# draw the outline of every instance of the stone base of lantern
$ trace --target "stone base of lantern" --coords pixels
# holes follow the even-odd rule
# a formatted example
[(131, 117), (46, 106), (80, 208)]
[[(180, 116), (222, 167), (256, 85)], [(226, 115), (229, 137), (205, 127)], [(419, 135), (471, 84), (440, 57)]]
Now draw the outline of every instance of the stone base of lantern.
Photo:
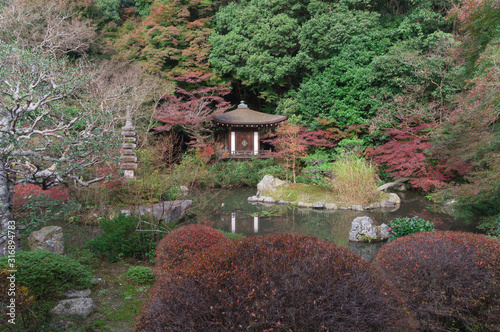
[(125, 170), (124, 173), (124, 177), (127, 178), (134, 178), (135, 174), (135, 171), (133, 170)]

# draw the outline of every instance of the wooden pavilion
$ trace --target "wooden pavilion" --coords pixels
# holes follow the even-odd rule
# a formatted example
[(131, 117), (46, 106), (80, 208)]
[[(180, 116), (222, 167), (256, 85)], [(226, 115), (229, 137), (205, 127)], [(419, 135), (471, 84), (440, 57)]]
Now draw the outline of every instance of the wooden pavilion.
[(223, 128), (223, 134), (222, 141), (224, 145), (224, 149), (219, 153), (218, 158), (225, 159), (234, 158), (247, 159), (253, 157), (264, 158), (268, 157), (267, 151), (261, 150), (261, 144), (260, 140), (261, 136), (287, 119), (287, 116), (269, 114), (256, 111), (249, 109), (247, 105), (242, 101), (235, 110), (213, 117), (212, 123), (217, 126)]

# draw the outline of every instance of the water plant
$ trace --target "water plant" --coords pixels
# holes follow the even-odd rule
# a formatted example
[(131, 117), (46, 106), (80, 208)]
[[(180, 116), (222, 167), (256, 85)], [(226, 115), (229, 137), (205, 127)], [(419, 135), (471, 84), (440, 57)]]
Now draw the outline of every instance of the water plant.
[(390, 236), (388, 240), (390, 242), (400, 237), (411, 234), (421, 232), (430, 232), (435, 231), (434, 224), (421, 218), (417, 216), (412, 217), (407, 217), (397, 218), (394, 220), (389, 222), (388, 224)]

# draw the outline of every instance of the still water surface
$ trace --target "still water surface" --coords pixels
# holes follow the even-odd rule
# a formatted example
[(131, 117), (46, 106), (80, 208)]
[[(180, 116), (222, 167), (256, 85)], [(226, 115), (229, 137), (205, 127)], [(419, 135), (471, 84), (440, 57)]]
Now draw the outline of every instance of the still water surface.
[(398, 209), (382, 209), (367, 211), (324, 210), (301, 208), (293, 206), (282, 206), (274, 204), (248, 203), (247, 198), (255, 194), (257, 189), (245, 187), (228, 191), (212, 202), (216, 210), (208, 219), (216, 228), (235, 233), (241, 233), (247, 236), (267, 234), (283, 234), (283, 233), (314, 236), (322, 239), (326, 239), (342, 246), (347, 247), (366, 259), (371, 260), (383, 244), (360, 244), (349, 242), (348, 235), (353, 219), (360, 216), (368, 216), (373, 220), (375, 225), (386, 223), (398, 217), (413, 216), (417, 215), (424, 219), (434, 222), (436, 229), (441, 230), (467, 230), (465, 225), (457, 225), (449, 215), (440, 211), (428, 200), (424, 196), (411, 192), (398, 192), (402, 202)]

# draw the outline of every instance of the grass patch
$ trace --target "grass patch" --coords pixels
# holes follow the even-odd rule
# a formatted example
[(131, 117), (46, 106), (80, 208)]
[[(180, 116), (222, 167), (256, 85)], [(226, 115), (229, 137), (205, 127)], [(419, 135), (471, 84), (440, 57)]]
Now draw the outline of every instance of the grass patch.
[(133, 269), (132, 265), (143, 264), (147, 264), (146, 262), (129, 259), (128, 260), (111, 263), (102, 260), (96, 273), (104, 280), (92, 290), (91, 296), (97, 307), (96, 311), (87, 317), (81, 324), (88, 331), (124, 331), (133, 331), (135, 319), (144, 302), (148, 297), (151, 284), (147, 284), (139, 285), (128, 277), (127, 273), (131, 268)]
[(333, 164), (333, 169), (335, 176), (335, 180), (331, 187), (332, 190), (337, 196), (339, 203), (348, 204), (348, 205), (357, 204), (365, 205), (380, 200), (380, 192), (377, 191), (376, 174), (376, 168), (364, 159), (354, 156), (339, 160)]
[(334, 174), (334, 178), (332, 182), (326, 186), (310, 185), (302, 183), (288, 184), (278, 187), (276, 191), (263, 194), (272, 198), (277, 201), (281, 200), (286, 201), (312, 203), (320, 201), (339, 204), (344, 206), (361, 205), (365, 206), (380, 201), (385, 195), (377, 190), (377, 181), (376, 168), (364, 159), (354, 156), (335, 161), (332, 165), (332, 171)]

